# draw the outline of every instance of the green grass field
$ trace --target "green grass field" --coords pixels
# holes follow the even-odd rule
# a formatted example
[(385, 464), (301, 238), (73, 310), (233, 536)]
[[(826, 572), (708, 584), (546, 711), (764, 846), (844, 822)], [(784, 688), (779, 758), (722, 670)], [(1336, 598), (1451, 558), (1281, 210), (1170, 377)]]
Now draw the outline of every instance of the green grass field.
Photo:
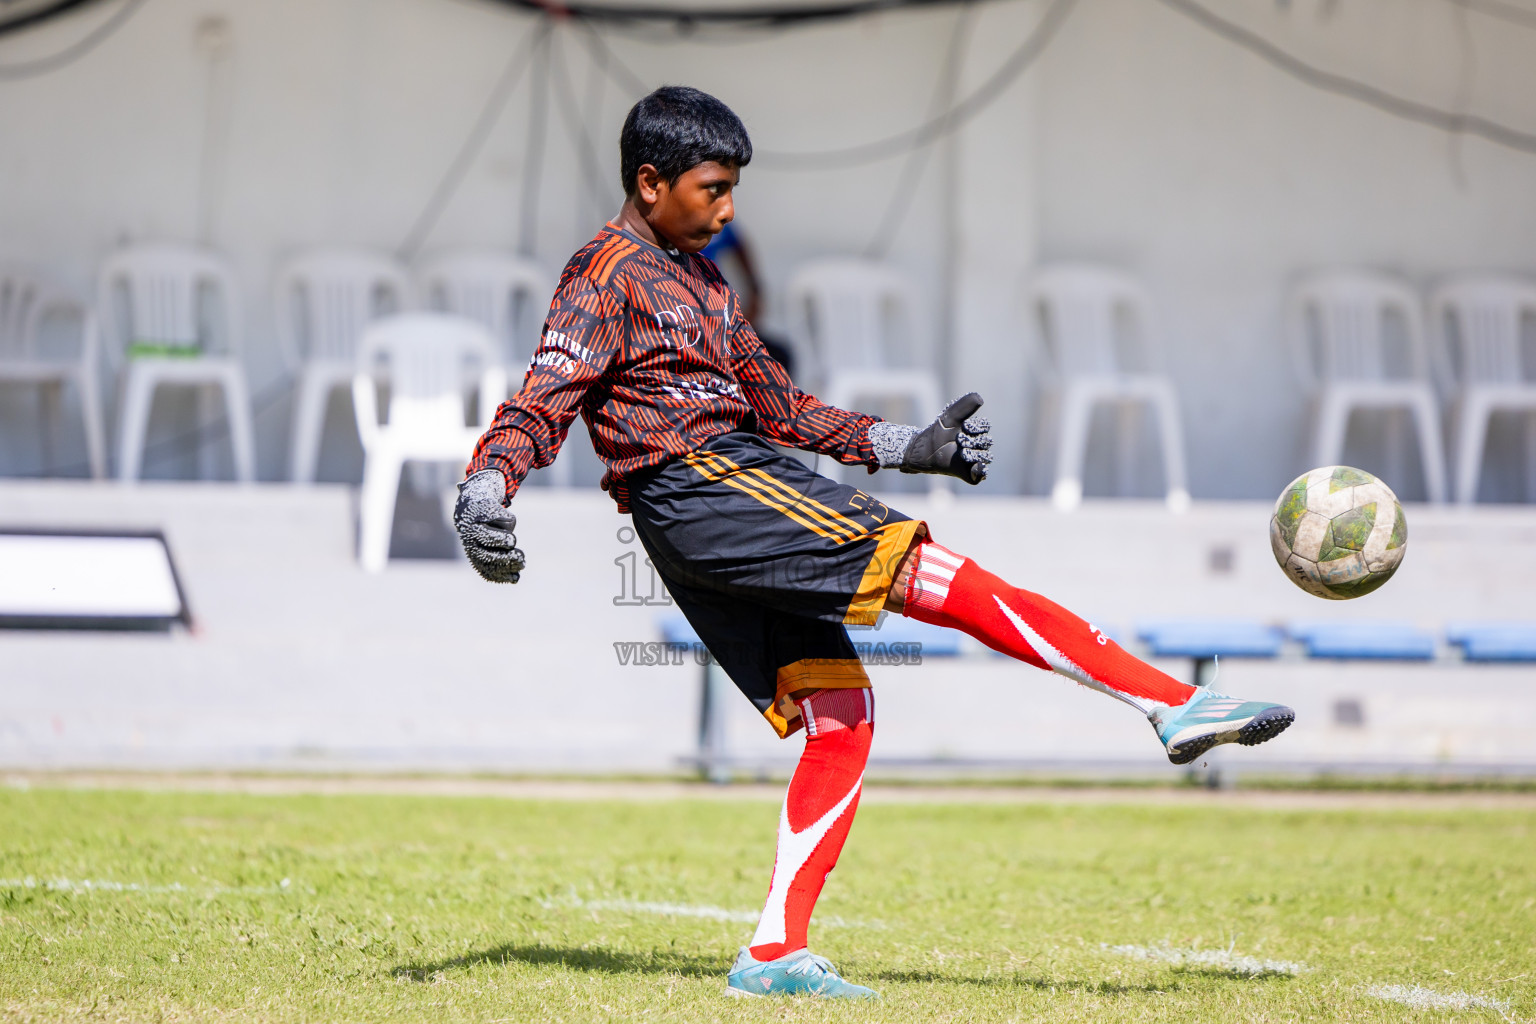
[[(0, 1020), (909, 1021), (1408, 1021), (1529, 1019), (1536, 1010), (1536, 810), (1272, 810), (1236, 807), (871, 804), (863, 808), (813, 924), (813, 945), (852, 978), (884, 992), (878, 1005), (726, 999), (722, 976), (765, 892), (778, 807), (768, 802), (563, 803), (463, 798), (233, 795), (0, 789)], [(1444, 1008), (1414, 1008), (1381, 993), (1420, 1002), (1440, 1000)]]

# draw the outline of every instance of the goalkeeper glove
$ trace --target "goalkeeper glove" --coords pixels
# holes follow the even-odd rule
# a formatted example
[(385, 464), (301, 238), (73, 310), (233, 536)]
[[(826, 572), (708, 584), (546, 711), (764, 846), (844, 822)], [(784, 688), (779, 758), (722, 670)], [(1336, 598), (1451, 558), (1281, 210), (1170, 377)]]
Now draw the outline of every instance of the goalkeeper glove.
[(879, 422), (869, 427), (869, 436), (882, 468), (898, 468), (904, 473), (924, 473), (950, 475), (975, 485), (985, 478), (988, 464), (992, 461), (989, 419), (974, 414), (984, 405), (982, 397), (973, 392), (951, 402), (931, 425), (924, 427)]
[(515, 534), (516, 518), (505, 506), (505, 479), (500, 471), (489, 469), (478, 472), (458, 485), (459, 493), (454, 509), (453, 520), (470, 562), (481, 577), (490, 582), (518, 583), (525, 562), (524, 553), (518, 548)]

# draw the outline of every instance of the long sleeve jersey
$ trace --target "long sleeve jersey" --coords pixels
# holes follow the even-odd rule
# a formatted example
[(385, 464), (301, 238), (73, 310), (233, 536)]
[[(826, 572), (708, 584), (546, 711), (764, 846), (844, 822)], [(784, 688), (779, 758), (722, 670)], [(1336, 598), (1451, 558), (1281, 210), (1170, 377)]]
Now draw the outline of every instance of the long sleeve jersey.
[(466, 473), (496, 468), (504, 475), (510, 499), (531, 468), (551, 465), (578, 413), (586, 421), (596, 452), (608, 467), (602, 482), (624, 512), (629, 511), (626, 476), (695, 450), (712, 437), (745, 429), (784, 445), (824, 454), (848, 464), (878, 465), (867, 431), (878, 418), (830, 407), (797, 388), (742, 315), (742, 304), (713, 262), (698, 255), (669, 253), (610, 223), (568, 261), (520, 391), (499, 408), (491, 426), (479, 441)]

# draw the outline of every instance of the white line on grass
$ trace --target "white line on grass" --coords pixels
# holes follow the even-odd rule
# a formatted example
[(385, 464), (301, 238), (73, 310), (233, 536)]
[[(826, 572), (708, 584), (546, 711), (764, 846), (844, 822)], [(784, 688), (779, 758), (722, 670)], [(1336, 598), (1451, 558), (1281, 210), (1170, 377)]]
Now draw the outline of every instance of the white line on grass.
[(1451, 992), (1438, 992), (1421, 986), (1383, 985), (1369, 988), (1366, 993), (1375, 998), (1396, 1002), (1417, 1009), (1457, 1009), (1486, 1008), (1493, 1009), (1501, 1014), (1508, 1010), (1510, 1002), (1485, 996), (1457, 991)]
[[(663, 902), (623, 900), (585, 900), (573, 895), (561, 900), (542, 899), (539, 904), (546, 909), (574, 908), (695, 918), (745, 923), (756, 923), (760, 916), (760, 911), (736, 910), (707, 905), (693, 905)], [(878, 921), (849, 920), (834, 916), (816, 916), (815, 923), (828, 927), (861, 928), (882, 929), (884, 924)]]
[(28, 876), (20, 879), (0, 879), (0, 888), (39, 889), (56, 892), (123, 892), (146, 893), (188, 893), (214, 895), (227, 893), (248, 894), (259, 894), (281, 892), (289, 889), (293, 883), (286, 877), (276, 886), (251, 886), (229, 887), (216, 885), (194, 888), (178, 883), (155, 885), (140, 883), (129, 883), (97, 879), (39, 878)]
[(1101, 944), (1101, 948), (1111, 953), (1136, 959), (1174, 964), (1214, 968), (1250, 977), (1255, 977), (1272, 974), (1296, 975), (1309, 969), (1303, 962), (1265, 959), (1233, 954), (1232, 949), (1179, 949), (1166, 945), (1151, 947), (1135, 945), (1115, 945)]

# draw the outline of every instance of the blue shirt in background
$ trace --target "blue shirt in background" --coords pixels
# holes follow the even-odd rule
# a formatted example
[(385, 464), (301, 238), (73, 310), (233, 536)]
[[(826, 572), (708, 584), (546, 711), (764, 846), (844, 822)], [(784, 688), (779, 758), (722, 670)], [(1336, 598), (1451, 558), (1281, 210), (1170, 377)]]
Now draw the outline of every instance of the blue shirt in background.
[(732, 224), (728, 222), (706, 247), (701, 254), (713, 260), (717, 261), (728, 253), (739, 249), (741, 243)]

